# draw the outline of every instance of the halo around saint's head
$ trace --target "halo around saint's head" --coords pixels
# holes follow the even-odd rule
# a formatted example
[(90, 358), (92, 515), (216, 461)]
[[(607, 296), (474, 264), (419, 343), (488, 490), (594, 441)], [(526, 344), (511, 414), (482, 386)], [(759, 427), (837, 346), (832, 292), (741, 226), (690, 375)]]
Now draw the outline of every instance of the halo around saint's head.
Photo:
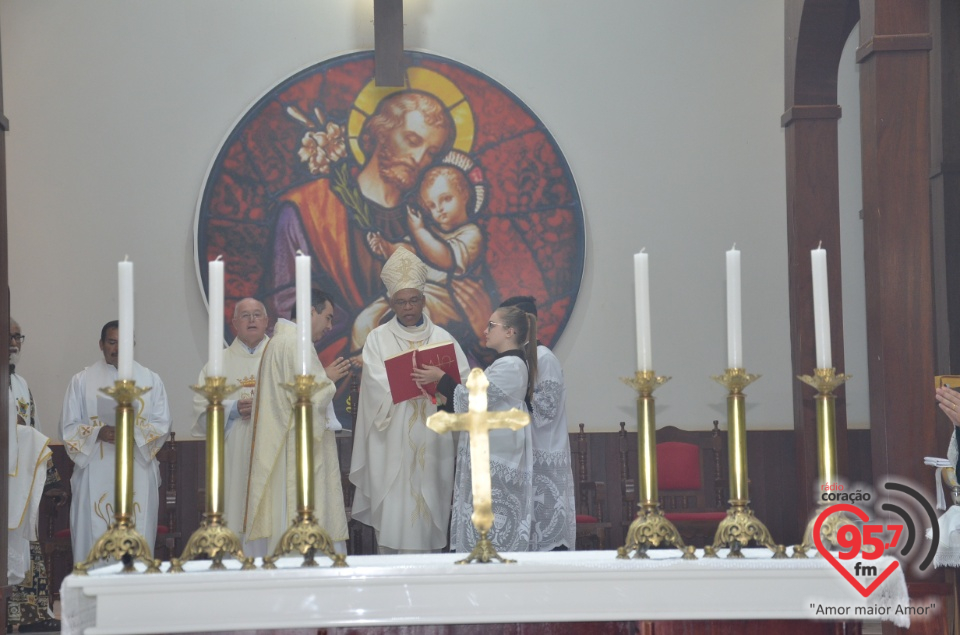
[(367, 118), (373, 114), (381, 101), (392, 94), (406, 90), (415, 90), (432, 95), (443, 103), (455, 125), (456, 133), (453, 145), (454, 149), (469, 153), (472, 148), (475, 132), (475, 124), (472, 110), (464, 95), (455, 84), (446, 77), (434, 71), (420, 67), (411, 67), (406, 70), (406, 87), (378, 87), (373, 79), (365, 85), (358, 94), (350, 113), (347, 127), (350, 148), (358, 164), (362, 166), (367, 161), (359, 143), (360, 133)]

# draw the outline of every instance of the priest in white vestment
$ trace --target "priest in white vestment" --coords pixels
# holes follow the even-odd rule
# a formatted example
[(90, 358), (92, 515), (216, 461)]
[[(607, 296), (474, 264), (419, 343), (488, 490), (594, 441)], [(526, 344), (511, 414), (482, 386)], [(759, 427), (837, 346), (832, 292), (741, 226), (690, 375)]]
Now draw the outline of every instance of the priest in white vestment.
[[(533, 475), (534, 509), (531, 550), (541, 551), (560, 550), (574, 550), (576, 541), (576, 511), (573, 474), (565, 405), (566, 391), (562, 368), (556, 355), (547, 347), (537, 342), (537, 376), (532, 399), (531, 430), (533, 449)], [(515, 296), (502, 301), (501, 307), (514, 306), (536, 317), (538, 313), (535, 299), (531, 296)]]
[[(273, 335), (263, 352), (253, 413), (253, 436), (251, 465), (242, 530), (248, 541), (267, 539), (267, 553), (273, 553), (282, 535), (297, 517), (295, 431), (293, 408), (296, 397), (281, 384), (293, 383), (300, 371), (297, 352), (297, 328), (294, 322), (281, 318), (276, 323)], [(315, 376), (321, 387), (313, 396), (314, 516), (337, 546), (338, 552), (343, 552), (348, 533), (334, 430), (328, 429), (328, 406), (335, 392), (334, 382), (348, 371), (349, 363), (341, 358), (334, 362), (330, 377), (316, 355), (310, 355), (308, 373)], [(332, 329), (333, 307), (332, 298), (315, 289), (311, 298), (311, 315), (294, 319), (311, 319), (310, 336), (315, 343)]]
[[(235, 335), (233, 342), (226, 348), (223, 358), (223, 373), (228, 385), (239, 385), (238, 391), (222, 401), (225, 415), (224, 464), (224, 521), (229, 528), (239, 535), (245, 555), (265, 556), (266, 545), (251, 545), (246, 542), (242, 533), (243, 517), (250, 466), (253, 429), (251, 417), (259, 367), (263, 351), (269, 339), (266, 335), (268, 317), (264, 304), (253, 298), (244, 298), (235, 305), (232, 325)], [(197, 392), (194, 397), (194, 412), (196, 420), (192, 433), (194, 437), (206, 437), (207, 398)], [(198, 385), (204, 385), (207, 375), (207, 365), (199, 374)]]
[(438, 551), (447, 545), (454, 469), (454, 451), (452, 435), (441, 435), (427, 428), (426, 419), (438, 410), (431, 398), (423, 396), (394, 404), (385, 368), (384, 360), (411, 349), (447, 342), (454, 343), (461, 378), (466, 377), (470, 369), (461, 347), (447, 331), (433, 323), (424, 313), (424, 288), (426, 280), (426, 265), (407, 249), (397, 249), (384, 265), (381, 273), (394, 317), (368, 334), (362, 351), (363, 367), (351, 465), (350, 479), (356, 486), (352, 509), (352, 518), (375, 528), (380, 553), (409, 553)]
[(8, 563), (8, 582), (15, 585), (24, 581), (31, 569), (31, 541), (36, 541), (39, 506), (47, 476), (47, 463), (52, 454), (48, 446), (49, 439), (35, 428), (35, 410), (32, 395), (25, 379), (14, 372), (23, 338), (17, 321), (10, 319), (10, 384), (8, 394)]
[[(104, 358), (73, 376), (66, 393), (60, 423), (60, 432), (66, 451), (75, 464), (71, 482), (72, 496), (70, 514), (71, 538), (75, 562), (85, 560), (94, 544), (106, 531), (115, 518), (115, 400), (99, 392), (101, 388), (113, 387), (118, 377), (118, 321), (110, 321), (102, 328), (99, 346)], [(138, 388), (152, 387), (134, 402), (134, 467), (133, 517), (137, 531), (145, 538), (152, 554), (157, 530), (160, 476), (159, 465), (155, 457), (169, 436), (171, 425), (170, 413), (164, 385), (158, 375), (134, 361), (133, 378)]]

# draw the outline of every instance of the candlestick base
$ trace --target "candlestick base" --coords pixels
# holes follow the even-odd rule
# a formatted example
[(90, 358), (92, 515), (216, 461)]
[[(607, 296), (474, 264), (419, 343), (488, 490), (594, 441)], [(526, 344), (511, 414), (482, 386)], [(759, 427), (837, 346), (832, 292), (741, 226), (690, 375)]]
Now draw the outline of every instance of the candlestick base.
[(160, 567), (161, 561), (154, 559), (145, 538), (136, 530), (134, 525), (129, 518), (118, 518), (98, 540), (91, 549), (85, 561), (76, 563), (73, 569), (73, 575), (85, 576), (90, 568), (101, 561), (119, 560), (123, 564), (122, 573), (136, 573), (134, 563), (139, 561), (146, 565), (146, 573), (161, 573)]
[(180, 558), (172, 558), (169, 573), (183, 572), (182, 563), (204, 556), (212, 561), (210, 570), (224, 570), (223, 559), (226, 555), (231, 555), (242, 563), (242, 571), (255, 569), (253, 558), (246, 557), (243, 553), (239, 536), (224, 523), (222, 506), (224, 486), (224, 415), (222, 403), (224, 398), (239, 389), (239, 385), (227, 383), (224, 376), (208, 376), (203, 385), (191, 385), (190, 389), (207, 398), (206, 421), (207, 425), (206, 510), (200, 526), (189, 538)]
[(467, 564), (476, 563), (478, 564), (489, 563), (495, 560), (500, 562), (509, 564), (517, 562), (516, 560), (506, 559), (499, 555), (492, 542), (488, 537), (488, 530), (477, 529), (480, 533), (480, 538), (471, 552), (466, 558), (456, 561), (455, 564)]
[(223, 559), (226, 555), (232, 555), (242, 563), (241, 570), (255, 570), (255, 559), (244, 555), (242, 550), (240, 537), (223, 523), (221, 514), (204, 514), (200, 527), (191, 535), (180, 557), (171, 559), (170, 573), (179, 573), (183, 572), (182, 564), (204, 556), (212, 561), (209, 570), (226, 570)]
[(263, 559), (263, 569), (276, 569), (276, 562), (280, 557), (292, 553), (298, 553), (305, 557), (301, 567), (314, 567), (319, 566), (313, 557), (318, 553), (328, 557), (333, 561), (332, 568), (347, 567), (346, 556), (335, 552), (333, 542), (327, 533), (318, 523), (311, 510), (301, 510), (298, 517), (286, 531), (281, 538), (272, 556), (268, 556)]
[(678, 531), (671, 521), (665, 518), (658, 503), (641, 503), (639, 514), (627, 530), (626, 544), (617, 549), (617, 559), (627, 559), (631, 557), (638, 559), (645, 559), (649, 557), (646, 552), (651, 546), (656, 547), (662, 543), (666, 545), (672, 545), (684, 551), (683, 559), (695, 559), (692, 551), (688, 551)]
[(774, 552), (774, 557), (786, 557), (783, 549), (778, 549), (769, 531), (763, 523), (755, 517), (748, 505), (748, 501), (741, 501), (731, 500), (727, 512), (727, 516), (719, 525), (712, 545), (714, 550), (726, 547), (730, 548), (727, 558), (743, 558), (742, 549), (751, 542), (764, 546)]
[[(821, 544), (829, 550), (837, 550), (842, 548), (837, 539), (838, 532), (841, 527), (847, 525), (853, 525), (859, 529), (862, 528), (862, 521), (854, 515), (844, 511), (838, 511), (831, 514), (825, 519), (820, 529)], [(805, 554), (801, 556), (793, 556), (799, 558), (805, 558), (807, 550), (813, 550), (815, 558), (820, 555), (814, 537), (815, 526), (819, 517), (829, 505), (820, 505), (807, 524), (800, 548)], [(866, 553), (872, 553), (873, 545), (864, 545), (862, 551)]]

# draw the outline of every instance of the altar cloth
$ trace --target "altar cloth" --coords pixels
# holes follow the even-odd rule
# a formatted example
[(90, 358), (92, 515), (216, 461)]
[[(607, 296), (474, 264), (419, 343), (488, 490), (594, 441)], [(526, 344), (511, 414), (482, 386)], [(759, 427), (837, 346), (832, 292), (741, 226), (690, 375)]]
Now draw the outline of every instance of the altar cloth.
[[(617, 560), (614, 551), (596, 551), (502, 554), (518, 561), (512, 564), (454, 565), (463, 554), (349, 556), (347, 568), (332, 569), (325, 558), (318, 558), (319, 567), (301, 568), (302, 558), (283, 558), (276, 570), (239, 571), (239, 562), (226, 560), (228, 571), (209, 571), (209, 561), (189, 562), (183, 574), (121, 574), (119, 563), (95, 570), (87, 576), (67, 576), (61, 590), (64, 635), (126, 635), (333, 627), (540, 622), (579, 622), (683, 620), (764, 620), (803, 619), (856, 620), (855, 607), (907, 606), (909, 602), (902, 567), (898, 568), (866, 599), (822, 558), (773, 560), (766, 549), (747, 549), (745, 559), (703, 559), (683, 561), (676, 550), (653, 550), (649, 560)], [(909, 625), (909, 617), (890, 611), (886, 617), (901, 627)], [(817, 614), (817, 607), (848, 607), (846, 614)], [(873, 561), (882, 571), (893, 559), (886, 557)]]

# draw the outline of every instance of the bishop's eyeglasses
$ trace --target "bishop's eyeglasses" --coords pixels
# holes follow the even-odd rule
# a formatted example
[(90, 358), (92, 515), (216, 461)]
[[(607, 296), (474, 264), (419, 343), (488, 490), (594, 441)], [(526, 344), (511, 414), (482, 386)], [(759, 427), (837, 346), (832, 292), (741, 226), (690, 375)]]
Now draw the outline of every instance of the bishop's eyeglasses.
[(412, 298), (406, 299), (391, 299), (391, 305), (396, 308), (402, 308), (415, 307), (421, 304), (424, 300), (424, 296), (417, 296)]

